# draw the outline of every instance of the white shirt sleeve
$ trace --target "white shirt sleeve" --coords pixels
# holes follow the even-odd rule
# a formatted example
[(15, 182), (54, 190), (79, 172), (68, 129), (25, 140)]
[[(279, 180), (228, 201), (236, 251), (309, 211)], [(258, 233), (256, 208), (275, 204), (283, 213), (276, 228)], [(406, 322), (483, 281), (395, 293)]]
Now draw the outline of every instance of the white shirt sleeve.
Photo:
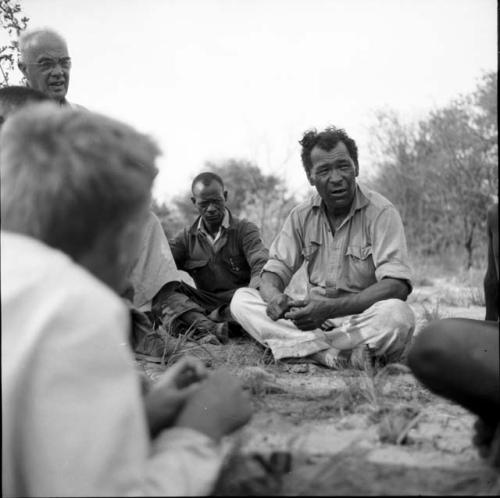
[(47, 303), (43, 311), (46, 321), (30, 362), (26, 367), (26, 379), (18, 383), (19, 395), (14, 407), (18, 416), (13, 428), (16, 440), (13, 466), (22, 474), (23, 489), (20, 494), (40, 496), (206, 495), (211, 491), (222, 461), (220, 447), (205, 435), (189, 429), (174, 429), (163, 431), (154, 442), (150, 442), (138, 376), (135, 372), (125, 334), (128, 329), (128, 315), (119, 300), (102, 300), (102, 296), (87, 300), (66, 291), (65, 299)]

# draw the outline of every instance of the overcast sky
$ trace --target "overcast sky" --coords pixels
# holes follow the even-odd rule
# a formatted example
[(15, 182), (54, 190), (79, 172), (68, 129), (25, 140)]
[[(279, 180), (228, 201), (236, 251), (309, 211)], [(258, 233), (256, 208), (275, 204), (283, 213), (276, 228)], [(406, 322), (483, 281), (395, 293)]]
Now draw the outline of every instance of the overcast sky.
[(205, 161), (235, 157), (253, 160), (267, 173), (275, 173), (285, 178), (292, 191), (307, 189), (297, 142), (304, 129), (332, 124), (346, 129), (359, 143), (361, 172), (370, 171), (369, 128), (374, 122), (374, 111), (383, 107), (395, 108), (405, 119), (415, 119), (464, 92), (472, 91), (483, 71), (497, 69), (497, 8), (495, 0), (84, 0), (21, 0), (22, 10), (30, 19), (29, 27), (51, 26), (67, 39), (73, 63), (68, 99), (89, 108), (119, 118), (154, 136), (165, 153), (159, 162), (161, 171), (155, 186), (155, 198), (166, 200), (186, 189)]

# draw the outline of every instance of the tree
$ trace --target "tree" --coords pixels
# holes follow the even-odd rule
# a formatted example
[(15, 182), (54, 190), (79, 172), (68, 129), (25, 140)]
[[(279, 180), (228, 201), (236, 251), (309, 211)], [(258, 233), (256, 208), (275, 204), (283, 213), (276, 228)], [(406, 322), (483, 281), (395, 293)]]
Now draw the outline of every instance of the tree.
[[(265, 175), (256, 164), (244, 159), (237, 159), (231, 158), (218, 163), (210, 162), (205, 163), (202, 171), (211, 171), (217, 174), (223, 179), (228, 195), (227, 206), (235, 216), (247, 218), (259, 227), (264, 243), (269, 245), (281, 226), (290, 209), (297, 204), (296, 199), (288, 194), (285, 182), (273, 174)], [(189, 191), (173, 200), (186, 224), (191, 222), (196, 213), (191, 200), (191, 192)]]
[(484, 74), (474, 92), (461, 96), (445, 106), (435, 110), (417, 124), (403, 125), (394, 111), (379, 112), (373, 134), (379, 147), (378, 171), (372, 182), (373, 187), (389, 198), (399, 209), (406, 227), (410, 246), (425, 254), (439, 253), (460, 245), (466, 252), (466, 267), (472, 266), (475, 248), (484, 244), (483, 238), (487, 209), (498, 189), (497, 166), (498, 162), (497, 87), (497, 74), (492, 72)]
[(12, 0), (0, 0), (0, 25), (2, 29), (6, 31), (10, 40), (7, 44), (0, 46), (0, 68), (2, 75), (2, 79), (0, 82), (0, 87), (9, 85), (9, 78), (15, 67), (15, 60), (18, 55), (18, 39), (22, 31), (26, 29), (29, 18), (25, 16), (22, 16), (20, 3)]
[(477, 102), (474, 95), (453, 101), (449, 106), (432, 113), (427, 123), (428, 132), (434, 146), (433, 151), (434, 164), (440, 165), (442, 181), (447, 205), (451, 205), (456, 218), (457, 235), (467, 254), (467, 268), (472, 266), (474, 250), (477, 246), (477, 236), (485, 234), (486, 212), (492, 196), (496, 191), (494, 176), (496, 165), (491, 159), (494, 155), (489, 138), (483, 135), (474, 113)]

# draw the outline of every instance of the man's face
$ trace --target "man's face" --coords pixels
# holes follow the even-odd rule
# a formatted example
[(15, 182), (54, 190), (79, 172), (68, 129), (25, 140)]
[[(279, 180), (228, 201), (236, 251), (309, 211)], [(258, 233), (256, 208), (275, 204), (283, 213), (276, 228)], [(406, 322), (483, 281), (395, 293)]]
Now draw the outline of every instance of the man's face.
[(65, 42), (51, 34), (41, 34), (25, 52), (23, 62), (18, 65), (27, 79), (30, 87), (40, 91), (51, 98), (57, 101), (64, 101), (69, 86), (71, 61), (69, 57), (67, 48)]
[(316, 146), (311, 150), (311, 159), (312, 165), (309, 174), (309, 182), (315, 187), (328, 209), (333, 212), (346, 211), (351, 205), (355, 196), (357, 169), (354, 162), (350, 156), (346, 146), (343, 142), (339, 142), (332, 150), (326, 151)]
[(217, 181), (212, 181), (208, 186), (200, 182), (195, 185), (192, 200), (204, 222), (210, 226), (220, 226), (224, 218), (225, 212), (225, 206), (227, 197), (227, 193)]

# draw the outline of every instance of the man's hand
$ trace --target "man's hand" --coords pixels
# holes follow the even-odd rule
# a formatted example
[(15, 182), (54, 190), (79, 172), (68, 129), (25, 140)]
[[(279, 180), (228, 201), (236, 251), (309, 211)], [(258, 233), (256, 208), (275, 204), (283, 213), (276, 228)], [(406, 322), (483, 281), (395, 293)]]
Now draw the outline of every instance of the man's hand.
[(188, 427), (199, 431), (218, 441), (223, 436), (232, 432), (247, 423), (251, 416), (252, 412), (249, 395), (244, 391), (240, 382), (235, 376), (224, 370), (219, 370), (212, 374), (203, 382), (199, 388), (186, 402), (175, 423), (175, 427)]
[(204, 365), (198, 358), (190, 357), (184, 357), (167, 370), (159, 380), (146, 395), (144, 399), (147, 419), (151, 435), (154, 437), (163, 429), (172, 425), (187, 399), (193, 395), (200, 387), (200, 382), (208, 376)]
[(272, 297), (267, 304), (266, 313), (273, 321), (283, 318), (284, 314), (290, 309), (290, 303), (292, 300), (288, 295), (283, 293), (279, 293)]
[(333, 299), (329, 299), (322, 297), (315, 293), (314, 293), (304, 300), (290, 300), (289, 305), (291, 309), (284, 316), (284, 318), (292, 320), (296, 327), (302, 330), (313, 330), (321, 327), (321, 326), (327, 319), (332, 317)]

